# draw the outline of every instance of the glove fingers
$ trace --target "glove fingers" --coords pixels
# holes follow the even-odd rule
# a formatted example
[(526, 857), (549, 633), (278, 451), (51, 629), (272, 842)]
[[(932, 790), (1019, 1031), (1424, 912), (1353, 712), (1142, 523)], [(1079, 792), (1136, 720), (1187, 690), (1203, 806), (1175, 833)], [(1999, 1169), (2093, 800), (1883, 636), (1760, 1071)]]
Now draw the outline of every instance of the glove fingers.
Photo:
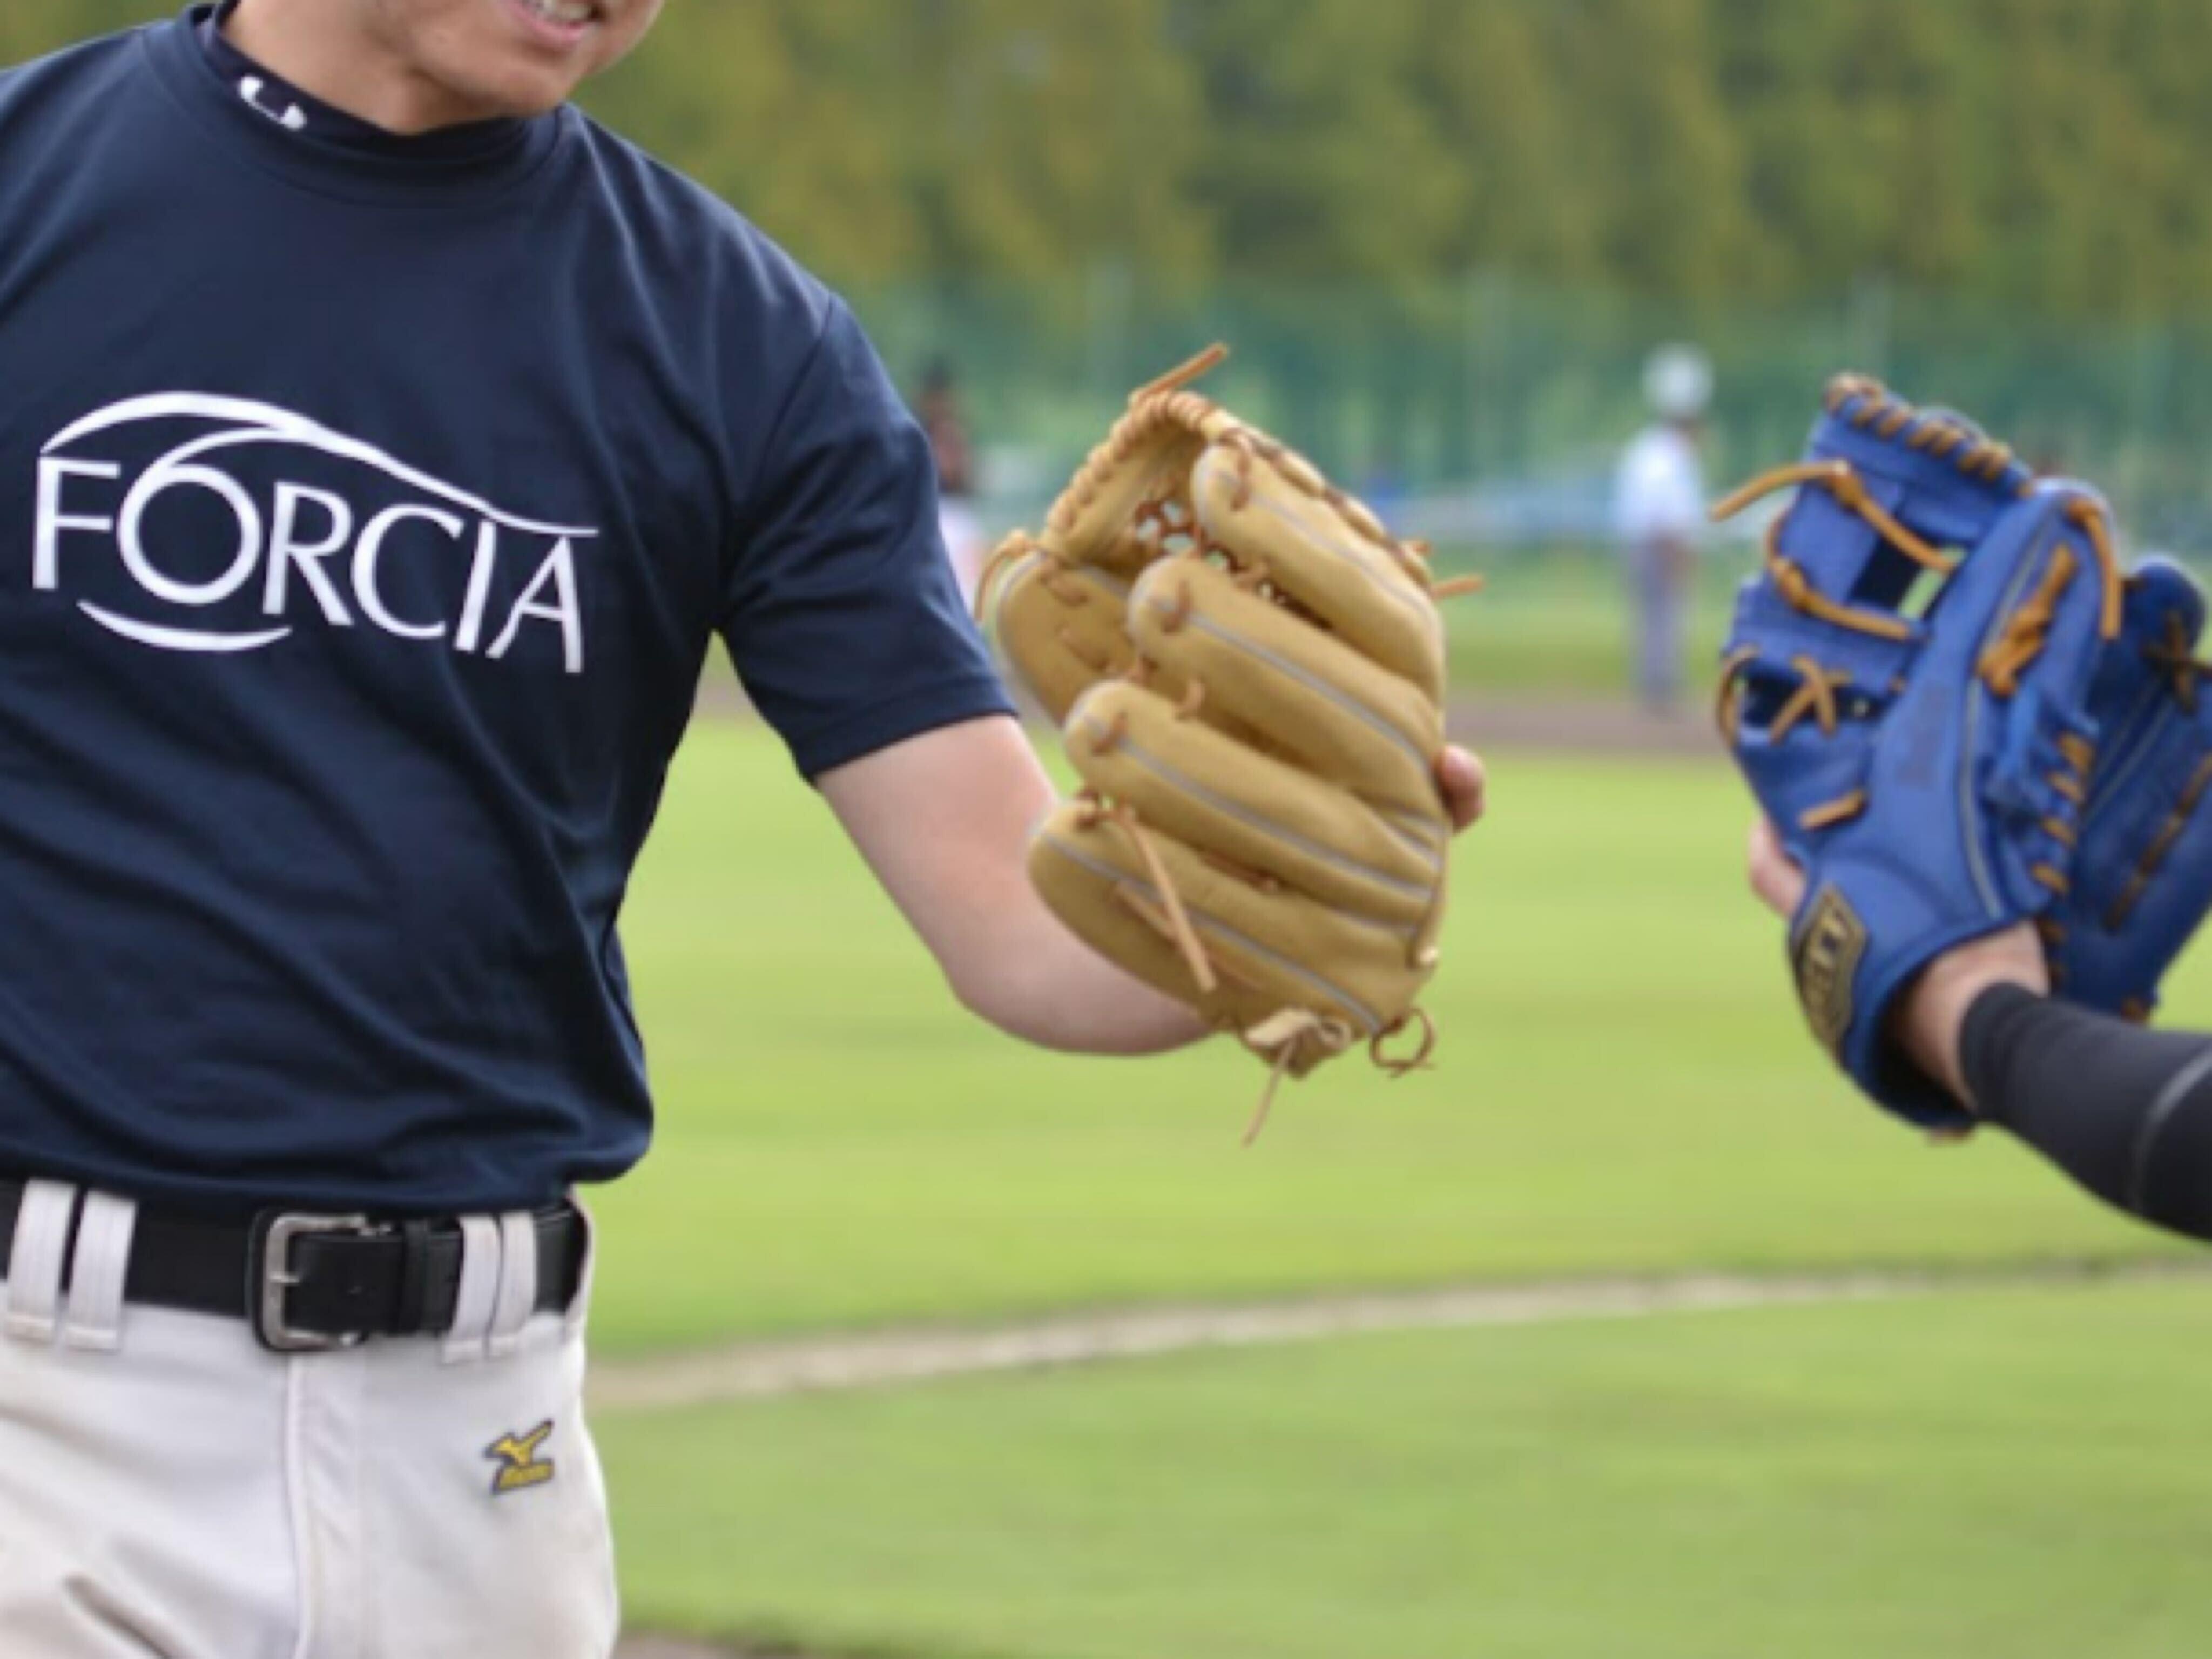
[(1435, 700), (1351, 647), (1200, 559), (1186, 557), (1162, 562), (1146, 574), (1131, 596), (1130, 628), (1142, 653), (1184, 680), (1204, 685), (1200, 719), (1243, 721), (1279, 755), (1360, 796), (1394, 819), (1411, 818), (1416, 830), (1442, 812), (1432, 766), (1443, 744), (1442, 712)]
[[(1097, 815), (1075, 802), (1048, 818), (1030, 846), (1030, 872), (1033, 885), (1062, 921), (1094, 947), (1221, 1026), (1245, 1030), (1285, 1008), (1305, 1009), (1345, 1023), (1364, 1037), (1377, 1036), (1398, 1021), (1433, 967), (1419, 965), (1413, 931), (1371, 924), (1294, 892), (1267, 888), (1206, 859), (1163, 831)], [(1153, 866), (1167, 878), (1218, 982), (1212, 990), (1201, 989), (1172, 938), (1171, 909)]]
[(2009, 683), (2033, 678), (2075, 708), (2085, 706), (2101, 644), (2100, 630), (2105, 617), (2103, 570), (2099, 553), (2072, 514), (2075, 503), (2093, 503), (2094, 496), (2073, 486), (2042, 485), (1998, 519), (1987, 541), (1966, 557), (1944, 584), (1931, 608), (1932, 635), (1911, 671), (1916, 682), (1940, 678), (1961, 687), (1978, 677), (2000, 696), (2010, 697)]
[(2148, 768), (2152, 777), (2185, 775), (2193, 769), (2185, 752), (2195, 740), (2188, 735), (2204, 688), (2193, 655), (2204, 621), (2204, 598), (2191, 575), (2171, 561), (2153, 556), (2137, 565), (2128, 579), (2120, 635), (2102, 655), (2091, 690), (2087, 713), (2099, 729), (2100, 757), (2085, 814), (2084, 848), (2110, 816), (2126, 817), (2124, 797), (2136, 793)]
[(2187, 571), (2170, 560), (2153, 556), (2139, 562), (2128, 580), (2120, 637), (2103, 653), (2087, 709), (2100, 732), (2100, 753), (2083, 817), (2071, 892), (2044, 925), (2054, 988), (2072, 1001), (2105, 1012), (2145, 1018), (2156, 1005), (2158, 984), (2212, 903), (2212, 804), (2205, 798), (2212, 774), (2212, 710), (2194, 654), (2206, 620), (2204, 594)]
[(1118, 682), (1097, 687), (1082, 699), (1068, 720), (1069, 753), (1087, 784), (1103, 796), (1134, 806), (1141, 821), (1279, 881), (1328, 905), (1398, 927), (1418, 927), (1434, 908), (1443, 878), (1443, 828), (1438, 823), (1431, 841), (1395, 828), (1358, 797), (1218, 732), (1146, 688)]
[(1069, 566), (1034, 544), (1028, 552), (1011, 560), (994, 581), (988, 601), (989, 629), (1009, 665), (1055, 722), (1062, 720), (1076, 700), (1094, 684), (1127, 671), (1136, 657), (1126, 628), (1127, 586), (1105, 570), (1083, 565)]
[(1773, 545), (1778, 566), (1799, 572), (1812, 593), (1855, 620), (1898, 635), (1917, 634), (1903, 615), (1931, 556), (1980, 545), (2030, 485), (2033, 477), (2006, 447), (1992, 441), (1970, 422), (1946, 411), (1915, 410), (1871, 382), (1844, 376), (1829, 389), (1826, 414), (1815, 426), (1808, 454), (1808, 469), (1820, 473), (1780, 524)]
[(1187, 518), (1186, 481), (1189, 468), (1208, 440), (1189, 424), (1179, 405), (1170, 400), (1146, 404), (1125, 418), (1086, 461), (1070, 491), (1055, 504), (1049, 521), (1051, 543), (1072, 563), (1097, 565), (1127, 580), (1172, 547), (1178, 517)]
[(1206, 533), (1248, 567), (1263, 571), (1271, 582), (1362, 653), (1439, 702), (1444, 680), (1444, 640), (1441, 617), (1427, 592), (1425, 579), (1364, 507), (1334, 492), (1304, 459), (1254, 437), (1212, 447), (1197, 462), (1191, 485), (1195, 512)]
[(2045, 926), (2056, 990), (2074, 1001), (2109, 1012), (2146, 1015), (2155, 1004), (2157, 985), (2212, 905), (2212, 703), (2185, 707), (2163, 689), (2153, 688), (2150, 705), (2108, 744), (2094, 781), (2075, 861), (2073, 890)]
[(2206, 621), (2206, 603), (2203, 590), (2186, 568), (2167, 556), (2151, 555), (2139, 561), (2130, 575), (2124, 633), (2143, 645), (2159, 647), (2181, 647), (2193, 651), (2201, 641)]

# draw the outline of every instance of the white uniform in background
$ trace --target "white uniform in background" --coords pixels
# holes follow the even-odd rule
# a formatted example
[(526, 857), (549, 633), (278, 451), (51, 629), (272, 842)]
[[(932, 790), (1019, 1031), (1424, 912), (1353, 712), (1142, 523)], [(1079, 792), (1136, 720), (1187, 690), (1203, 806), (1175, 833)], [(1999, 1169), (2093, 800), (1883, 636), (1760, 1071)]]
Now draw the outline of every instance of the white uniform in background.
[(1672, 708), (1680, 691), (1692, 556), (1707, 526), (1705, 484), (1693, 429), (1711, 395), (1711, 372), (1703, 355), (1689, 348), (1670, 348), (1654, 356), (1646, 374), (1647, 392), (1662, 421), (1637, 435), (1624, 453), (1615, 480), (1614, 523), (1626, 567), (1634, 623), (1638, 695), (1654, 710)]
[(949, 495), (940, 498), (939, 511), (940, 532), (963, 596), (972, 614), (981, 575), (990, 549), (981, 520), (971, 505), (963, 499)]

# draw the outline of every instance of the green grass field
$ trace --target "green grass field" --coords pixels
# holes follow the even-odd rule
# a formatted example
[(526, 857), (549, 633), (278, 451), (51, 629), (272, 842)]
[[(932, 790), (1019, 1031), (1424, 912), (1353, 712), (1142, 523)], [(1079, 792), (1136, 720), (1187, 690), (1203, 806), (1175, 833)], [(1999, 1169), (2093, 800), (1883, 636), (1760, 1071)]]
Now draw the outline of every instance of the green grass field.
[[(1462, 691), (1525, 697), (1554, 694), (1579, 697), (1625, 696), (1633, 689), (1630, 664), (1630, 623), (1624, 580), (1615, 556), (1603, 551), (1520, 550), (1507, 554), (1462, 553), (1439, 558), (1440, 570), (1482, 573), (1487, 585), (1477, 597), (1453, 602), (1449, 610), (1451, 672)], [(1705, 665), (1717, 661), (1730, 617), (1735, 586), (1753, 563), (1750, 553), (1733, 549), (1711, 554), (1700, 567), (1689, 611), (1689, 655), (1694, 684), (1705, 677)]]
[(1676, 1316), (1662, 1322), (1398, 1336), (609, 1423), (632, 1606), (668, 1625), (802, 1638), (817, 1652), (967, 1659), (1854, 1659), (1876, 1655), (2036, 1659), (2199, 1659), (2212, 1601), (2201, 1558), (2204, 1476), (2198, 1407), (2212, 1381), (2212, 1287), (2194, 1285), (1947, 1297), (1918, 1303)]
[(658, 1147), (640, 1174), (609, 1190), (600, 1339), (618, 1350), (752, 1333), (1152, 1299), (1705, 1264), (1758, 1267), (2142, 1252), (2152, 1238), (2074, 1200), (2008, 1145), (1928, 1150), (1857, 1103), (1805, 1039), (1779, 967), (1777, 927), (1743, 896), (1738, 861), (1746, 810), (1732, 777), (1711, 764), (1498, 757), (1493, 817), (1465, 847), (1433, 1008), (1445, 1036), (1435, 1072), (1395, 1084), (1347, 1062), (1285, 1092), (1267, 1135), (1249, 1153), (1237, 1143), (1260, 1085), (1259, 1068), (1233, 1048), (1136, 1063), (1034, 1054), (963, 1017), (821, 807), (760, 732), (713, 724), (688, 746), (632, 902), (628, 934), (663, 1113)]
[[(1741, 787), (1717, 764), (1497, 755), (1494, 817), (1466, 846), (1434, 1007), (1446, 1037), (1437, 1072), (1394, 1085), (1346, 1063), (1286, 1093), (1257, 1149), (1237, 1150), (1259, 1070), (1233, 1050), (1120, 1064), (1037, 1055), (967, 1022), (774, 741), (750, 727), (705, 724), (684, 750), (626, 923), (664, 1119), (654, 1155), (599, 1200), (606, 1242), (595, 1329), (603, 1349), (631, 1352), (754, 1334), (1105, 1305), (1615, 1271), (2142, 1256), (2177, 1248), (2101, 1212), (2007, 1143), (1927, 1149), (1858, 1103), (1812, 1050), (1784, 984), (1776, 928), (1741, 892)], [(635, 1620), (731, 1632), (769, 1628), (928, 1659), (1230, 1659), (1233, 1656), (2179, 1653), (2184, 1613), (2208, 1611), (2179, 1514), (2195, 1479), (2191, 1413), (2212, 1295), (2185, 1287), (2036, 1297), (1959, 1293), (1929, 1303), (1385, 1340), (604, 1423)], [(2172, 988), (2177, 1019), (2212, 1015), (2203, 962)]]

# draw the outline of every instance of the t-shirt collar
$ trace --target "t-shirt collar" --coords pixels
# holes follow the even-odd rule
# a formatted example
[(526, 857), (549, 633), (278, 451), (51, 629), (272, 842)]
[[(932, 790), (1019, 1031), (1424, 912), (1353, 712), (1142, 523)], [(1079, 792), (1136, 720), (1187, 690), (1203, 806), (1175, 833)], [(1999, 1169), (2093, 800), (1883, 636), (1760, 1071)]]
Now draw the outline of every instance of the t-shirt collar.
[(398, 135), (334, 106), (297, 87), (247, 56), (223, 33), (223, 26), (242, 0), (204, 0), (186, 12), (207, 60), (220, 79), (234, 89), (241, 102), (281, 129), (313, 143), (398, 160), (449, 162), (488, 159), (517, 148), (531, 124), (518, 118), (499, 118), (455, 125), (418, 135)]

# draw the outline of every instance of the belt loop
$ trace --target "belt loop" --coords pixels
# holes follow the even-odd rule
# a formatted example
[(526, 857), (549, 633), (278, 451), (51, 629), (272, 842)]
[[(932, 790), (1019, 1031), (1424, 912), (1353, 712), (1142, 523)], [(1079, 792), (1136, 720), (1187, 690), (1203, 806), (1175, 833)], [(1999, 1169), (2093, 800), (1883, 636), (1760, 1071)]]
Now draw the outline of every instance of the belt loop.
[(523, 1332), (534, 1310), (538, 1264), (538, 1244), (535, 1218), (529, 1211), (505, 1213), (497, 1218), (501, 1238), (501, 1272), (487, 1353), (494, 1360), (509, 1358), (520, 1350)]
[(572, 1189), (567, 1195), (577, 1218), (577, 1224), (582, 1231), (579, 1247), (582, 1254), (575, 1292), (564, 1313), (564, 1334), (573, 1337), (583, 1328), (587, 1316), (597, 1266), (597, 1229), (594, 1217), (580, 1196)]
[(88, 1351), (111, 1352), (119, 1348), (129, 1260), (138, 1207), (134, 1200), (94, 1190), (86, 1193), (70, 1262), (68, 1316), (62, 1339), (66, 1346)]
[(5, 1295), (7, 1335), (28, 1343), (52, 1343), (58, 1329), (56, 1317), (78, 1198), (77, 1188), (66, 1183), (34, 1180), (25, 1186), (15, 1229)]
[(485, 1340), (489, 1332), (501, 1276), (501, 1239), (499, 1224), (488, 1216), (465, 1216), (459, 1218), (461, 1237), (462, 1260), (453, 1324), (442, 1350), (442, 1363), (452, 1365), (483, 1358)]

